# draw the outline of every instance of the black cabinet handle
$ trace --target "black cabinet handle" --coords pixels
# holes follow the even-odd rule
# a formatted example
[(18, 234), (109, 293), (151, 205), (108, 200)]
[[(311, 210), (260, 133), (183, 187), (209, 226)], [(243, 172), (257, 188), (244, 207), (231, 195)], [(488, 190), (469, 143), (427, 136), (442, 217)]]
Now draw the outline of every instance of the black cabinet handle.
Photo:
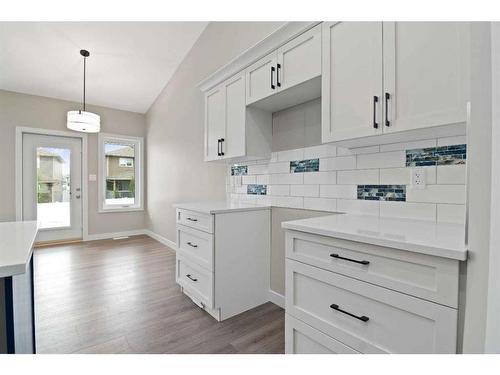
[(187, 220), (194, 222), (197, 222), (199, 220), (189, 217), (187, 217)]
[(343, 257), (338, 254), (333, 253), (329, 255), (331, 256), (331, 257), (348, 261), (365, 265), (367, 265), (371, 262), (365, 260), (361, 260), (361, 261), (353, 259)]
[(275, 87), (275, 86), (273, 82), (274, 82), (274, 75), (275, 67), (273, 66), (271, 66), (271, 89), (273, 89), (274, 91)]
[(186, 277), (187, 277), (191, 280), (195, 282), (199, 280), (195, 278), (194, 278), (189, 274), (187, 274)]
[(221, 142), (220, 145), (221, 145), (220, 148), (220, 156), (224, 156), (223, 147), (224, 138), (221, 138), (220, 141)]
[(362, 315), (364, 316), (358, 316), (341, 309), (340, 309), (339, 305), (335, 304), (330, 305), (330, 307), (334, 310), (338, 311), (352, 317), (362, 321), (366, 323), (369, 319), (369, 317)]
[(187, 245), (192, 246), (190, 247), (196, 248), (199, 246), (190, 242), (187, 242)]
[(374, 96), (373, 99), (373, 128), (377, 129), (378, 127), (376, 112), (377, 105), (378, 101), (378, 96)]
[(220, 152), (221, 148), (221, 139), (216, 140), (218, 141), (218, 147), (217, 145), (218, 149), (217, 147), (218, 152), (217, 152), (219, 157), (220, 155), (221, 157), (221, 150)]
[(279, 80), (281, 66), (282, 65), (278, 63), (277, 66), (277, 72), (276, 76), (277, 77), (276, 79), (278, 88), (279, 87), (281, 87), (281, 84)]
[(390, 122), (388, 118), (389, 118), (389, 107), (388, 103), (390, 99), (390, 95), (387, 91), (385, 94), (385, 118), (386, 118), (385, 122), (385, 126), (389, 127), (390, 126)]

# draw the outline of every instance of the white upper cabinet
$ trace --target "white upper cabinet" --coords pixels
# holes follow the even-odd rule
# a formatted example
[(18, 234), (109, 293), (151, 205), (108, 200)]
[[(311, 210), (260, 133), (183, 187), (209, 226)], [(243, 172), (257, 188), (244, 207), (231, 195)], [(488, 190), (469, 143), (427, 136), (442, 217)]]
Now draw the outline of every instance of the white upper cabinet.
[[(433, 137), (441, 129), (436, 127), (447, 125), (447, 134), (454, 132), (464, 134), (465, 128), (469, 75), (469, 23), (463, 22), (324, 22), (323, 26), (322, 109), (322, 142), (357, 140), (351, 146), (367, 145), (371, 142), (401, 141), (405, 135), (415, 137)], [(368, 136), (386, 134), (384, 140)]]
[(382, 87), (382, 22), (324, 22), (323, 27), (323, 43), (322, 102), (322, 142), (328, 142), (374, 135), (381, 133), (382, 109), (381, 103)]
[(389, 93), (387, 122), (384, 126), (384, 132), (395, 132), (419, 128), (462, 122), (466, 122), (466, 103), (468, 99), (469, 55), (468, 29), (470, 24), (464, 22), (384, 22), (384, 96)]
[(259, 109), (246, 107), (246, 91), (245, 72), (242, 71), (205, 94), (205, 161), (224, 160), (230, 159), (235, 161), (248, 159), (269, 157), (271, 152), (272, 114)]
[(277, 75), (277, 90), (284, 90), (288, 88), (304, 82), (321, 75), (321, 25), (319, 25), (299, 36), (278, 49), (277, 60), (278, 58), (276, 71)]
[(220, 139), (224, 137), (225, 120), (224, 107), (224, 93), (222, 85), (211, 90), (205, 94), (205, 161), (220, 159)]
[(277, 51), (273, 51), (272, 53), (259, 60), (246, 69), (246, 79), (247, 83), (246, 96), (246, 104), (250, 104), (269, 96), (276, 92), (277, 88), (277, 74), (276, 70), (277, 66)]

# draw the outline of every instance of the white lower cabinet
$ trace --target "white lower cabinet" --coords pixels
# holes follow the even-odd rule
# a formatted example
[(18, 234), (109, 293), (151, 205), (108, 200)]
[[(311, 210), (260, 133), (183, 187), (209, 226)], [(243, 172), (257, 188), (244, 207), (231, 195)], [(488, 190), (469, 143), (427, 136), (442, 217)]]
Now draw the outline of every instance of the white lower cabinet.
[(176, 282), (180, 285), (184, 294), (191, 298), (194, 303), (205, 310), (216, 319), (221, 321), (267, 302), (269, 298), (270, 227), (270, 209), (266, 208), (241, 211), (214, 213), (206, 213), (177, 208)]
[[(386, 248), (377, 248), (367, 244), (363, 253), (364, 244), (348, 241), (329, 243), (336, 239), (288, 230), (286, 244), (287, 248), (286, 271), (286, 353), (344, 353), (348, 352), (371, 353), (456, 353), (457, 329), (457, 305), (458, 281), (458, 260), (445, 259), (450, 263), (442, 265), (444, 259), (407, 252), (406, 260), (403, 251)], [(435, 282), (426, 289), (418, 284), (431, 279)], [(452, 306), (447, 306), (433, 301), (445, 302)], [(406, 272), (409, 276), (406, 280), (402, 277)], [(409, 287), (412, 282), (416, 283), (413, 289)], [(451, 296), (444, 296), (442, 292), (448, 292)], [(429, 292), (436, 287), (434, 294)], [(326, 252), (327, 258), (321, 259)]]

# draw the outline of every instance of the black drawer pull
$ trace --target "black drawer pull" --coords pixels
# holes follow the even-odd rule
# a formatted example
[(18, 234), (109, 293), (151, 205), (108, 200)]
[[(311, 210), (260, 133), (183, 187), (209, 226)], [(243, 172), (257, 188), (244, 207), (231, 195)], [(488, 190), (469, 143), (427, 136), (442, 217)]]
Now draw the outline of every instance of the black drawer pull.
[(333, 253), (329, 255), (331, 256), (331, 257), (348, 261), (360, 264), (367, 265), (371, 262), (364, 260), (361, 261), (348, 258), (343, 257), (338, 254)]
[(386, 116), (385, 125), (387, 127), (389, 127), (391, 124), (389, 120), (389, 101), (391, 97), (391, 96), (387, 91), (385, 94), (385, 118)]
[(373, 99), (373, 128), (377, 129), (378, 127), (376, 111), (377, 107), (378, 100), (378, 96), (374, 96)]
[(191, 280), (195, 282), (199, 280), (195, 278), (194, 278), (189, 274), (187, 274), (186, 277), (187, 277)]
[(189, 217), (187, 217), (187, 220), (194, 222), (197, 222), (199, 220)]
[(369, 319), (369, 317), (362, 315), (364, 316), (357, 316), (353, 314), (343, 310), (339, 308), (339, 305), (335, 304), (330, 305), (330, 307), (334, 310), (338, 311), (352, 317), (362, 321), (366, 323)]
[(199, 246), (190, 242), (187, 242), (187, 245), (192, 246), (190, 247), (196, 248)]

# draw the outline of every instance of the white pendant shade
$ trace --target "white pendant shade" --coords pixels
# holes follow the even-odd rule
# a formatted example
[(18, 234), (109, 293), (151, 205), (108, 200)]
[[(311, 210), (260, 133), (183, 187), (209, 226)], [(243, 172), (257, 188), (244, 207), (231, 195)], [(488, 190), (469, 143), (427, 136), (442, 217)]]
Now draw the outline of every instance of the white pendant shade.
[(96, 133), (100, 131), (100, 116), (96, 114), (90, 112), (82, 111), (68, 111), (67, 116), (67, 128), (75, 131), (91, 133)]

